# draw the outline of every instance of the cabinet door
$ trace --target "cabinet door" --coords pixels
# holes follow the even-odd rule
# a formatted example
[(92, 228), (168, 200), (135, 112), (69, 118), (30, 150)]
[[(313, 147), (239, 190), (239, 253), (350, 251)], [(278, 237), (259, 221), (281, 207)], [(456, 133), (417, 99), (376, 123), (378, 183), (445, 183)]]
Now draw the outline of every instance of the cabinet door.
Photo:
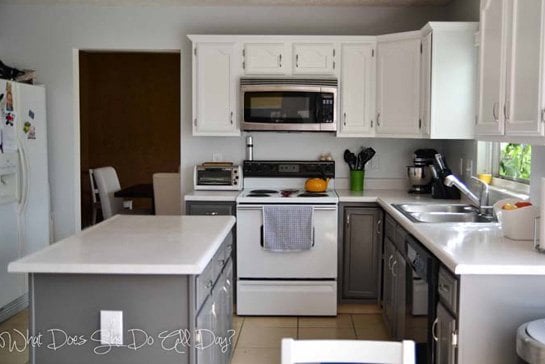
[(505, 88), (505, 61), (506, 57), (505, 53), (507, 33), (505, 10), (507, 7), (506, 0), (482, 0), (481, 5), (480, 34), (480, 64), (479, 101), (478, 122), (476, 126), (476, 135), (494, 135), (503, 134), (504, 130), (504, 121), (503, 112)]
[(330, 43), (318, 44), (320, 43), (293, 43), (293, 74), (333, 74), (335, 69), (335, 53), (336, 53), (334, 45)]
[(393, 310), (394, 310), (394, 304), (393, 300), (394, 296), (392, 265), (395, 259), (395, 249), (392, 241), (386, 236), (384, 239), (383, 268), (383, 315), (385, 322), (391, 333), (393, 333), (394, 323), (395, 318)]
[(431, 131), (431, 97), (432, 57), (432, 34), (431, 32), (422, 38), (421, 70), (420, 72), (421, 78), (420, 115), (419, 126), (420, 126), (422, 135), (429, 138)]
[(436, 322), (434, 323), (435, 347), (435, 364), (457, 364), (457, 345), (456, 324), (456, 320), (444, 307), (440, 302), (437, 306), (437, 313)]
[(380, 231), (378, 227), (381, 223), (381, 210), (373, 208), (345, 208), (344, 243), (343, 278), (343, 297), (348, 299), (352, 298), (356, 299), (360, 298), (373, 299), (378, 297), (378, 285), (380, 252), (378, 235), (380, 235)]
[(392, 265), (392, 273), (394, 281), (394, 313), (395, 317), (394, 322), (395, 322), (394, 337), (401, 341), (405, 336), (405, 331), (406, 293), (406, 263), (402, 254), (396, 250), (394, 263)]
[(540, 89), (540, 72), (543, 59), (542, 27), (543, 17), (543, 0), (512, 0), (512, 7), (508, 8), (507, 18), (511, 20), (511, 30), (509, 39), (511, 44), (508, 50), (507, 92), (505, 102), (506, 135), (521, 135), (540, 136), (542, 132)]
[(395, 136), (419, 136), (420, 132), (419, 126), (420, 112), (420, 38), (410, 39), (379, 41), (378, 45), (377, 86), (377, 134)]
[(203, 364), (218, 363), (219, 355), (218, 346), (213, 343), (218, 318), (216, 313), (217, 311), (217, 306), (213, 296), (209, 296), (200, 311), (196, 319), (195, 347), (196, 355), (196, 364)]
[(265, 74), (285, 74), (288, 68), (286, 67), (288, 60), (286, 56), (286, 47), (284, 43), (246, 43), (243, 50), (244, 62), (244, 72), (246, 75)]
[(341, 102), (339, 131), (338, 136), (354, 136), (356, 137), (373, 135), (375, 109), (374, 105), (375, 83), (374, 77), (375, 73), (375, 62), (374, 51), (375, 45), (371, 43), (366, 43), (362, 44), (341, 44), (341, 70), (340, 95)]
[(224, 136), (240, 134), (237, 125), (237, 110), (236, 105), (237, 85), (234, 68), (234, 55), (235, 45), (231, 43), (197, 43), (195, 47), (193, 64), (194, 68), (193, 87), (193, 135), (211, 135)]

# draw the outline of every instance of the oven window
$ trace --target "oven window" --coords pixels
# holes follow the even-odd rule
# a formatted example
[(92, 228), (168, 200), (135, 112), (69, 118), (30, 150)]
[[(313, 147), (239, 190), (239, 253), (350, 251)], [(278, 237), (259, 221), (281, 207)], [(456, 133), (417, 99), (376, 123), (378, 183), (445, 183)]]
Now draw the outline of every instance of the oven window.
[(206, 170), (197, 171), (197, 180), (199, 185), (231, 185), (231, 170), (223, 169), (208, 169)]
[(316, 93), (306, 92), (246, 92), (244, 98), (244, 113), (246, 122), (271, 123), (316, 123)]

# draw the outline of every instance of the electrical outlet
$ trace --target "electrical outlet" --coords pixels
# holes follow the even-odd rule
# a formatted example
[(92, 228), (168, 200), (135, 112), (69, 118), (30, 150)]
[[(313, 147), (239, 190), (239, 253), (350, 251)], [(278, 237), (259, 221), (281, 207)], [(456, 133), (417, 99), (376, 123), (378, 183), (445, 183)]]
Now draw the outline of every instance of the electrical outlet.
[(380, 167), (379, 161), (379, 157), (380, 156), (376, 155), (371, 159), (370, 164), (370, 166), (369, 166), (371, 170), (378, 170)]
[(101, 345), (123, 345), (123, 311), (116, 311), (100, 310), (100, 319)]
[(213, 158), (213, 162), (219, 162), (223, 161), (223, 157), (221, 153), (213, 153), (212, 160)]
[(464, 176), (466, 179), (470, 179), (473, 174), (473, 161), (474, 160), (468, 159), (465, 161)]

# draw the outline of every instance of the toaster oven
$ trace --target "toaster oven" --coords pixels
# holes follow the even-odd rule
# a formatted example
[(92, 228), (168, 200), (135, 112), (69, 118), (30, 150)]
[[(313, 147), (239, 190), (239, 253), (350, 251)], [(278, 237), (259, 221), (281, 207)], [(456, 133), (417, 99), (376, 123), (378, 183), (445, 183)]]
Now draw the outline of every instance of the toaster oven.
[(195, 166), (194, 171), (194, 190), (241, 190), (243, 186), (242, 170), (241, 166), (229, 164), (205, 163), (204, 164)]

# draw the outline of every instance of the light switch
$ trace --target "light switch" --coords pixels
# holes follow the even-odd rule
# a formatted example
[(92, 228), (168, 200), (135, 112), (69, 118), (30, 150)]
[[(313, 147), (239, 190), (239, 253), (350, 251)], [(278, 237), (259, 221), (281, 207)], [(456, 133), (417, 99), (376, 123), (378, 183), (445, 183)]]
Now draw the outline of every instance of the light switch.
[(115, 311), (101, 310), (100, 315), (101, 345), (123, 345), (123, 311)]

